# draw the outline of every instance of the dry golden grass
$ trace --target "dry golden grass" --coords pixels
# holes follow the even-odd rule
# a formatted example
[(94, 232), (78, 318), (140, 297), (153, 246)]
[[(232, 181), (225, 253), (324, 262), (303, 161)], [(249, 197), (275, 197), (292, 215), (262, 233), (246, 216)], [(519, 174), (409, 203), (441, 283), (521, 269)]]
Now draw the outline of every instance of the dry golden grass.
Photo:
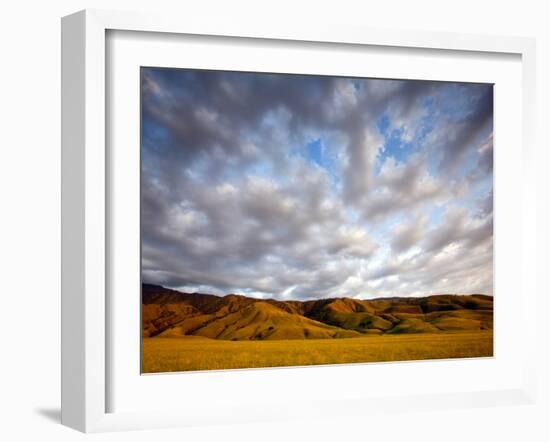
[(245, 341), (235, 341), (217, 340), (193, 336), (173, 338), (143, 338), (142, 343), (142, 373), (149, 373), (183, 371), (208, 370), (329, 364), (457, 358), (493, 356), (493, 331), (487, 330), (431, 334), (427, 333), (417, 334), (371, 336), (343, 339), (329, 339)]

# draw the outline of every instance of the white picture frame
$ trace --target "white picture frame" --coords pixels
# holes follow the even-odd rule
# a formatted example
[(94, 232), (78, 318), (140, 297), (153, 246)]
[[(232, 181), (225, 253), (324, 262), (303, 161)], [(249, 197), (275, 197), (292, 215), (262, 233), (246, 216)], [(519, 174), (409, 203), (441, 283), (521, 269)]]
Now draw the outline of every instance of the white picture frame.
[[(106, 34), (110, 31), (136, 31), (169, 34), (268, 39), (275, 41), (325, 43), (377, 46), (381, 48), (426, 49), (473, 52), (481, 56), (485, 53), (512, 54), (521, 57), (522, 91), (521, 148), (522, 169), (519, 174), (522, 183), (521, 198), (521, 257), (521, 299), (524, 305), (536, 303), (535, 271), (536, 241), (534, 152), (535, 66), (535, 41), (528, 38), (381, 30), (320, 25), (297, 26), (265, 22), (216, 22), (187, 17), (154, 16), (150, 14), (87, 10), (62, 18), (62, 343), (62, 424), (86, 432), (208, 424), (212, 419), (199, 410), (192, 416), (177, 409), (128, 412), (109, 412), (108, 396), (110, 391), (109, 368), (111, 358), (108, 331), (110, 320), (108, 296), (109, 234), (109, 195), (106, 121), (108, 116), (106, 72), (107, 56)], [(532, 403), (536, 394), (535, 371), (535, 339), (527, 340), (522, 381), (512, 388), (407, 396), (378, 397), (375, 411), (393, 412), (411, 408), (428, 409)], [(306, 410), (295, 407), (265, 409), (265, 413), (234, 415), (229, 412), (216, 416), (216, 422), (245, 422), (270, 418), (322, 416), (329, 412), (331, 404), (318, 402)], [(339, 414), (365, 414), (374, 410), (374, 406), (354, 398), (338, 399)], [(534, 336), (535, 323), (525, 328), (525, 335)], [(246, 410), (245, 404), (234, 408)]]

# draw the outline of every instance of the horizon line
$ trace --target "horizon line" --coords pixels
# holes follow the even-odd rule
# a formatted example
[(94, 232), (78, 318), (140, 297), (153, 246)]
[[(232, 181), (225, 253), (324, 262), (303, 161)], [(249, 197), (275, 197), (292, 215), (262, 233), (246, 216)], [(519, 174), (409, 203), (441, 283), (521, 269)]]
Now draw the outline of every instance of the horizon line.
[(494, 298), (494, 294), (478, 293), (439, 293), (415, 296), (414, 295), (406, 296), (401, 295), (376, 297), (377, 298), (355, 298), (351, 296), (331, 296), (324, 298), (316, 298), (312, 297), (304, 299), (279, 299), (272, 295), (270, 298), (259, 298), (254, 296), (237, 293), (227, 293), (223, 295), (217, 295), (212, 293), (192, 292), (184, 292), (178, 289), (164, 286), (160, 284), (150, 283), (142, 281), (141, 284), (142, 286), (146, 285), (174, 291), (182, 294), (199, 295), (205, 295), (223, 298), (230, 296), (241, 296), (247, 298), (258, 300), (268, 300), (270, 299), (282, 302), (290, 301), (303, 302), (319, 300), (340, 299), (348, 299), (364, 301), (371, 301), (389, 299), (396, 299), (425, 298), (435, 296), (485, 296)]

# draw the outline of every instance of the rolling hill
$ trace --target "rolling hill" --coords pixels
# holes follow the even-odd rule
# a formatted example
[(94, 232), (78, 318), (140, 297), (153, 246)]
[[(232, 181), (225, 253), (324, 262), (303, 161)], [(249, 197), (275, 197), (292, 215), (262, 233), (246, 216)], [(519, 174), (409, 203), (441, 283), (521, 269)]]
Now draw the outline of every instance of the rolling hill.
[(175, 337), (192, 336), (231, 341), (342, 338), (351, 338), (369, 335), (385, 335), (486, 330), (493, 330), (493, 298), (485, 295), (437, 295), (418, 298), (385, 298), (370, 300), (361, 300), (349, 298), (335, 298), (305, 301), (282, 301), (270, 299), (257, 299), (234, 294), (224, 296), (196, 293), (183, 293), (156, 285), (142, 284), (142, 337)]

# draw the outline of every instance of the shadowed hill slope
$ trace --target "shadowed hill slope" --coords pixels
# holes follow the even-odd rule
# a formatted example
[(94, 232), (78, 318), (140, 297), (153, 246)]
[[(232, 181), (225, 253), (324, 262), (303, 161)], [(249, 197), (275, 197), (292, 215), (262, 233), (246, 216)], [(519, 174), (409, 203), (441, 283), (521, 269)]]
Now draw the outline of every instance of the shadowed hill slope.
[(213, 339), (236, 340), (316, 339), (323, 338), (348, 338), (370, 334), (433, 333), (440, 332), (486, 330), (493, 328), (493, 298), (485, 295), (438, 295), (419, 298), (386, 298), (371, 300), (361, 300), (349, 298), (337, 298), (303, 301), (262, 300), (233, 294), (221, 297), (208, 294), (184, 293), (158, 286), (142, 284), (142, 333), (143, 337), (162, 336), (201, 336)]

